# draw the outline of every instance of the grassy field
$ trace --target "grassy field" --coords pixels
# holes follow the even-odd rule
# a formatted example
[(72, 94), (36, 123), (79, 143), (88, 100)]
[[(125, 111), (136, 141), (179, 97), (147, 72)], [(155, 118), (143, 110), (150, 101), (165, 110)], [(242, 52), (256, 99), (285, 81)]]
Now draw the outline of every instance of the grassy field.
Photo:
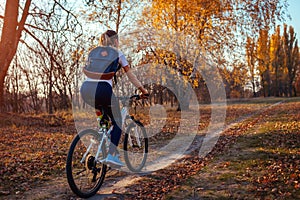
[[(189, 177), (175, 190), (165, 196), (166, 199), (292, 199), (300, 199), (300, 102), (296, 99), (292, 99), (281, 104), (264, 113), (259, 121), (254, 126), (240, 134), (237, 138), (235, 142), (231, 144), (227, 151), (215, 155), (211, 162), (201, 169), (194, 175)], [(261, 102), (266, 104), (266, 101)]]
[[(162, 169), (142, 177), (138, 182), (125, 187), (124, 192), (118, 194), (115, 198), (132, 199), (262, 199), (300, 199), (300, 174), (299, 170), (300, 162), (300, 98), (285, 99), (281, 98), (253, 99), (228, 101), (226, 109), (226, 125), (235, 124), (223, 132), (213, 151), (201, 160), (195, 151), (183, 159), (165, 169)], [(77, 132), (72, 118), (72, 113), (65, 112), (52, 115), (16, 115), (11, 113), (1, 114), (0, 119), (0, 199), (9, 199), (22, 197), (29, 192), (61, 177), (62, 190), (55, 190), (50, 186), (43, 189), (49, 193), (46, 197), (39, 197), (39, 199), (51, 199), (51, 189), (53, 193), (64, 193), (58, 199), (64, 198), (68, 199), (75, 197), (69, 190), (64, 178), (65, 174), (65, 161), (68, 147), (73, 137)], [(161, 134), (167, 139), (178, 122), (178, 115), (174, 109), (168, 109), (168, 126), (172, 128), (165, 127)], [(199, 128), (204, 129), (209, 123), (211, 109), (209, 105), (200, 105), (201, 119)], [(155, 136), (150, 142), (155, 143)]]

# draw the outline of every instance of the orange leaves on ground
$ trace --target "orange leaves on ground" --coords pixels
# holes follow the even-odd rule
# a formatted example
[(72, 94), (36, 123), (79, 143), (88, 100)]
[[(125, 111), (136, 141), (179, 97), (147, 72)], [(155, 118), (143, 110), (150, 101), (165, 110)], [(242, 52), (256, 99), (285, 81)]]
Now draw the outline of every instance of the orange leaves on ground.
[[(64, 173), (65, 158), (71, 139), (76, 132), (73, 125), (71, 123), (67, 123), (63, 126), (53, 127), (52, 124), (45, 122), (44, 118), (38, 117), (15, 116), (10, 120), (10, 124), (1, 124), (0, 129), (0, 155), (1, 159), (0, 164), (0, 183), (1, 181), (0, 190), (6, 192), (5, 194), (11, 194), (30, 189), (34, 185), (38, 184), (42, 181), (50, 179), (54, 176)], [(0, 116), (0, 118), (6, 117), (8, 116)], [(67, 134), (73, 131), (73, 134)], [(11, 114), (5, 114), (9, 116)]]
[[(254, 147), (251, 150), (251, 155), (258, 155), (263, 157), (251, 157), (241, 161), (235, 160), (222, 162), (215, 170), (228, 171), (232, 173), (224, 174), (221, 180), (219, 187), (223, 184), (225, 188), (231, 185), (224, 180), (234, 181), (237, 177), (236, 187), (243, 187), (243, 191), (240, 195), (250, 196), (254, 198), (267, 198), (272, 197), (281, 199), (292, 198), (299, 196), (300, 171), (300, 151), (299, 147), (300, 135), (298, 124), (299, 122), (298, 113), (300, 113), (300, 102), (298, 103), (284, 103), (275, 107), (271, 107), (263, 112), (256, 115), (252, 118), (233, 127), (223, 132), (212, 152), (204, 159), (200, 159), (195, 152), (189, 157), (178, 161), (166, 169), (160, 170), (148, 176), (135, 185), (128, 187), (127, 192), (133, 195), (127, 195), (126, 198), (135, 198), (140, 199), (144, 198), (151, 199), (160, 199), (165, 198), (168, 193), (178, 188), (185, 192), (185, 186), (189, 189), (189, 178), (196, 174), (200, 183), (206, 187), (212, 183), (202, 183), (207, 179), (201, 179), (201, 170), (204, 166), (213, 167), (208, 165), (213, 157), (226, 153), (226, 149), (231, 148), (236, 139), (244, 135), (251, 135)], [(252, 105), (228, 105), (227, 120), (232, 122), (246, 115), (248, 115), (261, 109), (266, 105), (260, 104), (256, 106)], [(244, 166), (240, 163), (245, 163), (246, 167), (238, 172), (233, 169)], [(264, 133), (257, 133), (256, 130), (262, 124)], [(267, 123), (269, 127), (264, 127)]]

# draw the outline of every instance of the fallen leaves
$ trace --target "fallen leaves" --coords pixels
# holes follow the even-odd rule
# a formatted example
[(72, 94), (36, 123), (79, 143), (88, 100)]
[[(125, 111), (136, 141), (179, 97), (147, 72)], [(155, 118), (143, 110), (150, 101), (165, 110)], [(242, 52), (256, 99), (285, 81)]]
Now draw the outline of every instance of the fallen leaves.
[[(15, 116), (13, 121), (12, 119), (10, 124), (7, 123), (1, 126), (0, 131), (1, 136), (0, 139), (0, 155), (1, 159), (0, 164), (0, 178), (2, 195), (16, 194), (29, 189), (43, 181), (51, 179), (51, 177), (60, 175), (64, 173), (65, 157), (71, 140), (76, 131), (71, 123), (66, 123), (65, 126), (58, 127), (54, 127), (50, 124), (45, 122), (43, 118), (35, 117), (29, 117)], [(70, 135), (71, 129), (74, 133)], [(0, 117), (8, 117), (6, 116), (0, 116)], [(31, 126), (25, 126), (29, 124)]]
[[(234, 183), (237, 190), (236, 195), (253, 195), (257, 197), (291, 198), (298, 194), (300, 189), (300, 175), (299, 168), (300, 164), (299, 135), (300, 103), (284, 103), (250, 119), (228, 129), (222, 134), (212, 152), (200, 160), (196, 151), (187, 157), (178, 161), (169, 167), (144, 176), (138, 183), (126, 188), (126, 194), (121, 194), (126, 199), (162, 199), (175, 190), (188, 190), (181, 186), (190, 181), (193, 186), (192, 193), (195, 197), (197, 193), (208, 191), (209, 181), (203, 179), (201, 172), (206, 166), (211, 168), (209, 164), (217, 157), (223, 156), (231, 149), (233, 144), (242, 136), (253, 134), (255, 146), (249, 151), (249, 155), (259, 152), (262, 157), (257, 159), (250, 157), (246, 167), (242, 166), (242, 160), (225, 161), (211, 169), (225, 171), (236, 168), (238, 164), (244, 170), (236, 176), (239, 181)], [(0, 141), (0, 183), (0, 195), (9, 195), (27, 190), (44, 181), (64, 175), (65, 157), (71, 140), (76, 132), (73, 124), (63, 116), (58, 117), (52, 116), (23, 116), (13, 120), (6, 120), (0, 127), (1, 134)], [(259, 110), (263, 108), (265, 104), (254, 105), (250, 104), (239, 104), (237, 105), (228, 105), (226, 122), (230, 123)], [(180, 113), (170, 112), (167, 121), (168, 126), (164, 127), (161, 132), (153, 137), (150, 142), (172, 139), (178, 128), (179, 124)], [(198, 127), (204, 129), (208, 126), (212, 111), (206, 106), (201, 109), (201, 120)], [(214, 180), (224, 191), (229, 186), (227, 180), (232, 180), (233, 173)], [(238, 149), (235, 153), (237, 159), (242, 149)], [(192, 176), (196, 176), (200, 179), (191, 181)], [(260, 123), (262, 129), (256, 130)]]
[[(300, 132), (299, 123), (300, 103), (285, 103), (270, 109), (223, 132), (212, 152), (205, 159), (200, 159), (196, 156), (192, 156), (179, 161), (166, 169), (160, 170), (148, 176), (137, 184), (129, 187), (127, 193), (131, 194), (134, 188), (134, 193), (126, 196), (126, 199), (154, 199), (173, 198), (177, 199), (184, 198), (196, 198), (196, 191), (190, 191), (185, 195), (179, 192), (172, 193), (172, 191), (186, 191), (186, 188), (198, 187), (203, 188), (198, 195), (200, 199), (206, 197), (216, 198), (217, 188), (213, 188), (212, 193), (205, 193), (205, 191), (209, 191), (209, 186), (212, 183), (201, 177), (201, 170), (206, 166), (216, 174), (220, 170), (220, 179), (212, 177), (215, 186), (224, 192), (219, 198), (229, 197), (242, 199), (247, 197), (273, 199), (279, 198), (288, 199), (293, 199), (300, 196), (299, 185), (300, 180), (299, 165), (300, 158), (299, 154), (300, 150)], [(236, 150), (231, 161), (222, 162), (215, 168), (209, 164), (213, 158), (224, 155), (240, 137), (249, 135), (253, 134), (253, 146), (250, 152), (245, 155), (253, 155), (254, 157), (243, 158), (248, 160), (235, 160), (234, 155), (239, 159), (239, 155), (243, 149)], [(240, 117), (243, 112), (237, 113), (243, 107), (235, 106), (232, 111), (228, 106), (230, 120), (234, 121), (236, 117)], [(264, 123), (267, 123), (272, 127), (268, 127), (266, 134), (251, 132)], [(192, 179), (192, 184), (188, 181), (195, 176), (200, 180)], [(257, 153), (262, 157), (254, 158)], [(276, 123), (270, 123), (269, 122), (276, 119)], [(235, 171), (238, 167), (241, 172)], [(176, 196), (180, 193), (183, 196)], [(293, 114), (289, 110), (294, 110)], [(204, 193), (208, 195), (200, 196)], [(246, 104), (246, 110), (249, 108)]]

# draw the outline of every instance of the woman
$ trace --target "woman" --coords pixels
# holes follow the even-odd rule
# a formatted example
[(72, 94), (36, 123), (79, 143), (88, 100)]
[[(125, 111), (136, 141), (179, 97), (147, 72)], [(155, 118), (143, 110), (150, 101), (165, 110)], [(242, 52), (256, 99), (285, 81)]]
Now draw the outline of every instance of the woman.
[[(115, 72), (105, 73), (106, 74), (88, 71), (85, 67), (83, 71), (87, 78), (82, 85), (80, 90), (82, 97), (85, 102), (99, 110), (103, 107), (105, 114), (106, 112), (111, 119), (113, 124), (113, 129), (111, 133), (111, 143), (108, 154), (107, 158), (105, 160), (106, 163), (120, 166), (124, 165), (120, 160), (116, 154), (116, 148), (118, 145), (121, 135), (121, 128), (122, 120), (120, 110), (119, 103), (112, 91), (112, 80)], [(146, 97), (148, 94), (147, 90), (143, 87), (141, 83), (132, 72), (129, 67), (128, 63), (123, 53), (118, 50), (118, 56), (119, 54), (118, 62), (121, 67), (126, 73), (129, 79), (142, 93), (142, 97)], [(118, 36), (116, 32), (112, 30), (108, 30), (101, 35), (100, 42), (101, 46), (110, 47), (117, 49), (119, 44), (118, 40)]]

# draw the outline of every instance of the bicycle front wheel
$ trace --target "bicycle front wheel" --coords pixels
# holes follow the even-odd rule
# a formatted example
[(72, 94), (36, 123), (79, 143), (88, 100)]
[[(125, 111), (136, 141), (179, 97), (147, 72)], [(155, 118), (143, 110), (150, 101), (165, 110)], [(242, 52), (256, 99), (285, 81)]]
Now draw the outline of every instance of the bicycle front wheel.
[(135, 121), (135, 122), (130, 123), (126, 130), (124, 141), (124, 156), (126, 164), (129, 170), (133, 172), (140, 172), (145, 165), (147, 157), (148, 149), (148, 139), (145, 128), (144, 127), (139, 121)]
[[(95, 195), (100, 188), (104, 180), (106, 172), (107, 166), (95, 160), (95, 156), (100, 142), (101, 137), (98, 132), (92, 129), (88, 129), (82, 131), (76, 136), (72, 142), (67, 156), (66, 167), (66, 171), (68, 183), (72, 191), (77, 195), (82, 198), (87, 198)], [(105, 158), (106, 156), (105, 148), (103, 148), (98, 158), (101, 159)]]

